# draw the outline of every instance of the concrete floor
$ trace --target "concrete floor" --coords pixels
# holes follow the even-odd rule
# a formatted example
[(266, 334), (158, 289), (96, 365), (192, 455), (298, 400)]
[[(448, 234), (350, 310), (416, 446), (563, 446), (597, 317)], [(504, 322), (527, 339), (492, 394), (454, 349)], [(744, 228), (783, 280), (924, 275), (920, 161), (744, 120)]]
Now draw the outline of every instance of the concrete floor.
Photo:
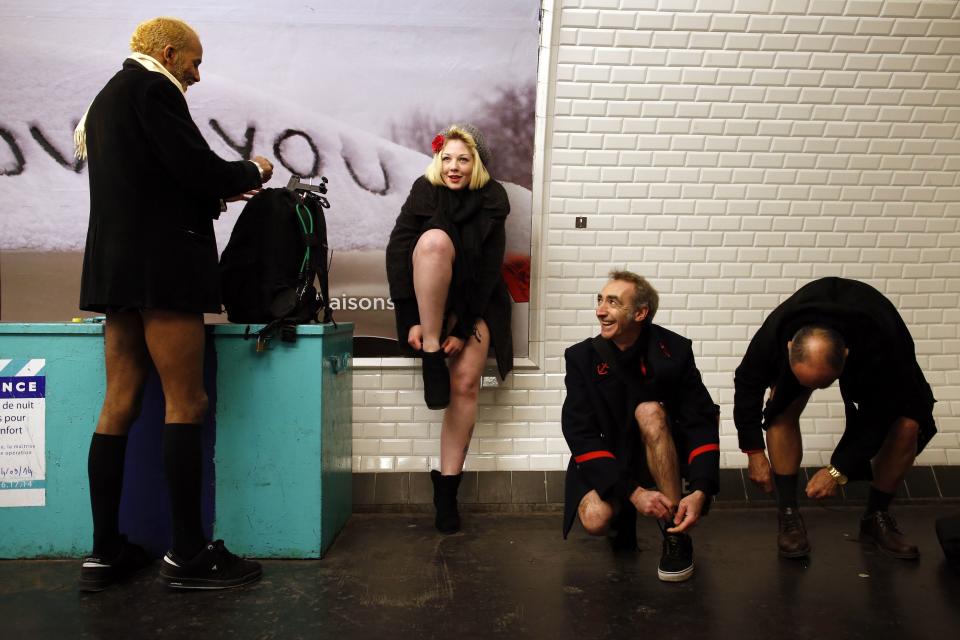
[(686, 584), (664, 584), (655, 579), (661, 541), (655, 524), (641, 520), (638, 526), (641, 552), (613, 554), (605, 540), (590, 538), (577, 528), (568, 541), (560, 539), (560, 514), (465, 513), (465, 531), (451, 537), (434, 533), (430, 516), (423, 514), (355, 514), (323, 561), (266, 561), (264, 580), (250, 587), (215, 593), (174, 593), (155, 581), (156, 570), (100, 594), (82, 595), (76, 591), (78, 561), (0, 561), (0, 638), (367, 638), (738, 638), (816, 639), (953, 638), (960, 627), (960, 575), (947, 568), (932, 526), (937, 516), (960, 509), (955, 502), (921, 506), (901, 506), (894, 511), (907, 535), (921, 547), (922, 560), (912, 563), (891, 559), (855, 542), (860, 509), (807, 507), (804, 511), (814, 550), (809, 562), (778, 559), (775, 549), (776, 516), (774, 509), (715, 509), (695, 531), (696, 575)]

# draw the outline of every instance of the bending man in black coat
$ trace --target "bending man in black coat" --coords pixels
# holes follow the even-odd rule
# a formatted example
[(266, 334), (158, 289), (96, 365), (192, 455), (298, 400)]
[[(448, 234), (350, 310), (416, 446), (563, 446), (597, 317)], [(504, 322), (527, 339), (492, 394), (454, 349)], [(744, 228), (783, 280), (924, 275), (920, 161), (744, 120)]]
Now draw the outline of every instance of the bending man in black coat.
[[(686, 532), (698, 521), (718, 487), (719, 465), (719, 411), (706, 389), (694, 361), (690, 340), (652, 323), (658, 304), (658, 294), (644, 278), (627, 271), (614, 271), (597, 299), (596, 314), (600, 323), (600, 335), (566, 349), (566, 396), (562, 411), (562, 429), (572, 453), (566, 476), (566, 504), (563, 530), (565, 538), (577, 516), (589, 534), (604, 536), (616, 521), (618, 543), (635, 546), (636, 513), (657, 518), (664, 534), (663, 552), (657, 574), (660, 580), (678, 582), (693, 576), (692, 540)], [(682, 496), (681, 476), (687, 477), (691, 493)], [(645, 489), (642, 484), (655, 484), (656, 490)]]
[[(734, 416), (741, 449), (748, 455), (749, 479), (768, 492), (777, 490), (779, 506), (778, 550), (784, 557), (802, 557), (810, 553), (806, 529), (797, 507), (798, 474), (802, 457), (802, 441), (798, 420), (813, 390), (827, 388), (838, 378), (846, 412), (846, 427), (827, 466), (819, 470), (807, 483), (806, 495), (818, 499), (833, 495), (849, 480), (872, 479), (867, 508), (860, 524), (860, 541), (874, 543), (881, 551), (899, 558), (914, 559), (920, 555), (916, 546), (908, 543), (887, 511), (898, 486), (918, 454), (937, 431), (932, 413), (935, 400), (916, 360), (913, 339), (894, 305), (873, 287), (857, 281), (831, 277), (809, 282), (771, 312), (750, 343), (735, 376)], [(763, 401), (767, 387), (772, 391), (764, 409)], [(764, 451), (764, 429), (769, 460)]]
[(106, 396), (89, 452), (89, 474), (94, 530), (93, 553), (82, 563), (80, 588), (96, 592), (146, 565), (145, 551), (119, 533), (118, 519), (127, 433), (138, 412), (151, 360), (160, 377), (166, 402), (163, 453), (173, 519), (173, 546), (164, 559), (161, 577), (171, 586), (185, 588), (222, 588), (244, 584), (261, 576), (259, 564), (237, 558), (219, 542), (208, 543), (201, 527), (201, 427), (209, 405), (203, 384), (204, 312), (221, 312), (213, 218), (218, 217), (224, 199), (239, 199), (271, 177), (272, 164), (264, 158), (228, 162), (211, 151), (190, 115), (183, 93), (198, 81), (203, 48), (196, 33), (186, 23), (170, 18), (156, 18), (138, 25), (131, 39), (132, 54), (95, 98), (76, 131), (77, 155), (89, 157), (90, 217), (83, 267), (80, 308), (105, 314)]

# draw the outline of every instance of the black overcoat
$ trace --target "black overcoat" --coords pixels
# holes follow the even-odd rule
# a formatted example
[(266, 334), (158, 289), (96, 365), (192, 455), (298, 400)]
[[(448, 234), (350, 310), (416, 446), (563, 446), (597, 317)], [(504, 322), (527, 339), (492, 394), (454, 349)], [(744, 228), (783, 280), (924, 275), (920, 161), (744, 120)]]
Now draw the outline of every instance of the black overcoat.
[[(491, 180), (481, 189), (455, 193), (446, 187), (433, 185), (422, 175), (414, 183), (397, 219), (386, 249), (386, 266), (391, 298), (395, 307), (398, 341), (405, 350), (409, 350), (406, 340), (410, 327), (419, 323), (413, 280), (411, 256), (417, 241), (423, 232), (432, 227), (455, 226), (454, 235), (458, 236), (454, 285), (467, 290), (451, 292), (461, 303), (452, 310), (458, 314), (458, 324), (451, 333), (467, 339), (477, 318), (483, 318), (489, 329), (500, 375), (503, 379), (513, 367), (512, 310), (509, 294), (501, 273), (505, 249), (505, 221), (510, 209), (506, 191), (498, 182)], [(463, 274), (458, 285), (457, 274)]]
[[(919, 449), (923, 448), (936, 431), (932, 411), (935, 399), (917, 363), (913, 339), (895, 306), (876, 289), (860, 281), (828, 276), (806, 284), (771, 312), (752, 339), (735, 375), (734, 417), (741, 449), (745, 451), (764, 449), (763, 427), (783, 412), (792, 401), (804, 392), (789, 366), (787, 344), (800, 327), (812, 324), (827, 326), (844, 337), (849, 353), (839, 384), (846, 411), (846, 429), (831, 458), (831, 464), (852, 479), (870, 478), (870, 461), (877, 452), (893, 419), (903, 416), (916, 420), (921, 426)], [(776, 392), (764, 408), (764, 395), (769, 387), (776, 387)]]
[(562, 431), (572, 453), (566, 474), (564, 536), (570, 531), (582, 497), (594, 488), (603, 499), (626, 499), (639, 484), (648, 483), (645, 454), (634, 412), (639, 400), (653, 400), (661, 402), (668, 416), (683, 475), (688, 480), (690, 491), (701, 490), (710, 497), (719, 489), (719, 407), (713, 403), (696, 366), (690, 339), (651, 323), (644, 328), (635, 358), (622, 361), (632, 382), (626, 384), (588, 339), (566, 349), (566, 393), (561, 416)]
[(108, 308), (143, 308), (220, 313), (218, 257), (212, 221), (220, 214), (220, 200), (261, 186), (259, 171), (251, 161), (225, 161), (211, 150), (191, 117), (184, 95), (162, 74), (148, 70), (130, 58), (95, 98), (87, 114), (86, 125), (90, 195), (90, 213), (81, 284), (80, 309), (103, 312)]

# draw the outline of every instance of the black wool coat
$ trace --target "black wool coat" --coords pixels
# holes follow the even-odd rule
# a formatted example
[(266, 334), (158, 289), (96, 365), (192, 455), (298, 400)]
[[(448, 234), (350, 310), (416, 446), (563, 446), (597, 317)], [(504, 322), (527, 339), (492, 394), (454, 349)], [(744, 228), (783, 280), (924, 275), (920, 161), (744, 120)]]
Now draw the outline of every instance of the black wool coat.
[(93, 100), (86, 119), (90, 200), (90, 215), (81, 282), (80, 309), (100, 312), (125, 307), (217, 313), (221, 311), (217, 251), (212, 220), (219, 216), (220, 200), (261, 186), (258, 168), (250, 161), (225, 161), (211, 150), (191, 117), (184, 95), (162, 74), (149, 71), (130, 58)]
[(691, 491), (702, 490), (709, 497), (719, 490), (719, 408), (713, 401), (696, 366), (690, 339), (651, 323), (645, 327), (637, 345), (621, 353), (611, 342), (624, 374), (631, 379), (626, 383), (588, 339), (566, 349), (566, 395), (561, 414), (562, 431), (572, 453), (566, 475), (563, 535), (567, 535), (574, 522), (581, 499), (593, 488), (605, 500), (626, 499), (639, 484), (650, 484), (644, 448), (634, 414), (637, 404), (642, 401), (660, 401), (669, 419), (683, 477), (687, 478)]
[(397, 219), (386, 249), (386, 266), (391, 298), (395, 307), (398, 341), (405, 350), (409, 350), (406, 341), (410, 328), (420, 322), (413, 284), (412, 255), (415, 245), (422, 233), (431, 228), (446, 229), (454, 238), (457, 254), (450, 294), (452, 305), (448, 310), (457, 315), (457, 322), (450, 334), (468, 339), (477, 318), (483, 318), (489, 329), (500, 375), (503, 379), (513, 367), (512, 309), (508, 290), (501, 274), (505, 248), (505, 220), (511, 209), (505, 189), (492, 179), (482, 189), (454, 192), (444, 186), (434, 186), (422, 175), (414, 183)]
[[(901, 416), (915, 419), (921, 426), (919, 448), (923, 447), (936, 432), (932, 411), (935, 399), (917, 363), (913, 339), (895, 306), (876, 289), (860, 281), (828, 276), (806, 284), (772, 311), (752, 339), (735, 375), (734, 417), (741, 449), (745, 451), (764, 449), (763, 427), (783, 412), (804, 390), (789, 367), (787, 344), (802, 326), (813, 324), (824, 325), (838, 332), (845, 340), (849, 353), (839, 384), (846, 411), (846, 429), (831, 458), (832, 465), (852, 479), (870, 478), (870, 461), (879, 449), (892, 420)], [(764, 395), (769, 387), (776, 387), (776, 392), (764, 408)]]

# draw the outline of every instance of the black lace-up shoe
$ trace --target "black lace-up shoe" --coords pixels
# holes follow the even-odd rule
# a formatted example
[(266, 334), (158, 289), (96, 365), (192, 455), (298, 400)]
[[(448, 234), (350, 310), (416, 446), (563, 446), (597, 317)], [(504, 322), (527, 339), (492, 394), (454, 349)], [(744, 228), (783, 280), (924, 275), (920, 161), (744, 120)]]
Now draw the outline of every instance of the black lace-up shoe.
[(669, 533), (661, 526), (664, 538), (662, 554), (658, 568), (658, 577), (661, 581), (672, 582), (680, 582), (685, 581), (692, 577), (694, 569), (692, 540), (690, 536), (684, 533)]
[(108, 559), (96, 556), (86, 557), (82, 562), (79, 585), (80, 592), (97, 592), (102, 591), (112, 584), (129, 578), (151, 564), (152, 560), (144, 549), (137, 545), (130, 543), (123, 536), (121, 549), (115, 557)]
[(886, 511), (877, 511), (862, 517), (860, 525), (860, 541), (875, 544), (880, 551), (895, 558), (911, 560), (920, 558), (918, 547), (909, 543), (899, 529), (892, 515)]
[(226, 549), (221, 539), (208, 544), (194, 559), (182, 560), (171, 550), (164, 556), (159, 579), (173, 589), (197, 589), (210, 590), (231, 588), (248, 584), (260, 579), (262, 572), (261, 565), (257, 562), (240, 558)]
[(793, 507), (784, 507), (778, 511), (778, 523), (779, 527), (777, 541), (779, 556), (787, 558), (798, 558), (807, 556), (810, 552), (810, 547), (804, 522), (798, 510)]

